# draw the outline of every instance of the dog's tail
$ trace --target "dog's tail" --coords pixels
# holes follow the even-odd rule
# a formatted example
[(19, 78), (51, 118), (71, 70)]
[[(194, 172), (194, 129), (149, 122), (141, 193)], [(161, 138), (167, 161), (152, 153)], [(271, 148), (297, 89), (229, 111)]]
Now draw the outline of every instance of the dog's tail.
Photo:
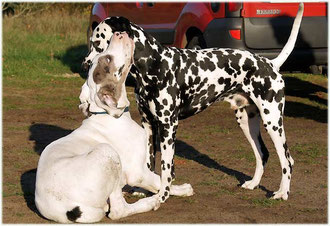
[(278, 71), (282, 65), (287, 59), (288, 57), (291, 53), (294, 48), (297, 38), (299, 31), (300, 25), (302, 20), (304, 8), (304, 4), (300, 2), (299, 7), (299, 8), (295, 19), (293, 25), (290, 36), (287, 42), (284, 47), (280, 53), (275, 59), (271, 60), (271, 61)]

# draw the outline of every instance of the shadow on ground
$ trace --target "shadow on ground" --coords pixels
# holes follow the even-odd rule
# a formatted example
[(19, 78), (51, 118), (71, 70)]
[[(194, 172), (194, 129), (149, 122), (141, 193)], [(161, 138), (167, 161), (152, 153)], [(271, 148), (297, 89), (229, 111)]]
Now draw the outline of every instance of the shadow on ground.
[(40, 217), (45, 219), (39, 212), (35, 204), (35, 193), (36, 179), (36, 175), (37, 169), (32, 169), (22, 174), (20, 182), (21, 183), (21, 187), (23, 192), (25, 201), (29, 209), (31, 210), (40, 216)]
[(55, 59), (59, 60), (65, 65), (69, 66), (71, 71), (74, 73), (78, 73), (81, 77), (81, 78), (86, 79), (87, 77), (87, 73), (82, 71), (81, 65), (84, 58), (87, 55), (88, 51), (87, 45), (77, 45), (79, 46), (75, 46), (68, 48), (63, 56), (61, 55), (54, 55)]
[[(285, 90), (286, 96), (290, 96), (302, 98), (310, 100), (315, 102), (321, 105), (327, 106), (328, 101), (320, 97), (317, 93), (327, 93), (327, 89), (321, 86), (305, 81), (292, 77), (284, 77), (286, 88)], [(297, 102), (290, 101), (286, 101), (285, 110), (285, 116), (300, 118), (304, 118), (314, 120), (323, 123), (327, 123), (327, 110), (316, 107), (309, 105)]]

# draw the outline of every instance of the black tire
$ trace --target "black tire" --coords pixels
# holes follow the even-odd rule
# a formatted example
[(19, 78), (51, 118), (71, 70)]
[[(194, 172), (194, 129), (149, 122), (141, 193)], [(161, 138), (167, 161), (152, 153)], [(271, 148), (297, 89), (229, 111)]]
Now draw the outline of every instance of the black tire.
[(206, 48), (206, 44), (204, 39), (202, 35), (198, 35), (200, 36), (194, 36), (189, 42), (186, 47), (188, 49), (194, 49), (199, 50), (197, 49), (202, 49)]

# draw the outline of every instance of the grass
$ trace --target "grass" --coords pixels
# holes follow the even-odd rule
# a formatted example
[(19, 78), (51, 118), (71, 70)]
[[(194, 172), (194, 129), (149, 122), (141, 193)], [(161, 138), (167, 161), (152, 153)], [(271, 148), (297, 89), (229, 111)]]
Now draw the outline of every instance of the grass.
[(219, 196), (221, 196), (225, 194), (227, 195), (231, 195), (233, 196), (237, 195), (237, 192), (232, 191), (232, 189), (228, 188), (222, 186), (222, 187), (219, 188), (216, 195)]
[(50, 11), (45, 15), (40, 15), (37, 20), (34, 16), (11, 18), (4, 18), (3, 23), (3, 74), (4, 78), (18, 76), (16, 77), (32, 79), (45, 78), (49, 79), (53, 75), (67, 73), (71, 73), (72, 69), (76, 71), (79, 69), (82, 58), (87, 53), (86, 40), (86, 32), (88, 24), (88, 14), (77, 14), (72, 16), (64, 12), (54, 12)]
[(224, 128), (220, 125), (210, 125), (212, 126), (208, 126), (205, 130), (206, 133), (209, 134), (215, 134), (219, 133), (224, 134), (228, 134), (232, 131), (230, 130), (232, 129)]
[(19, 185), (14, 183), (3, 183), (3, 192), (2, 197), (20, 196), (23, 196), (24, 194)]
[[(88, 12), (71, 15), (67, 12), (62, 12), (57, 10), (48, 12), (39, 16), (37, 20), (35, 16), (20, 17), (16, 18), (4, 18), (3, 23), (3, 110), (39, 109), (54, 109), (59, 108), (70, 109), (78, 105), (79, 101), (77, 96), (67, 96), (65, 92), (57, 92), (55, 96), (53, 91), (55, 87), (63, 87), (63, 89), (67, 89), (71, 87), (80, 87), (84, 81), (78, 76), (60, 76), (80, 72), (80, 65), (84, 56), (87, 52), (86, 39), (86, 32), (88, 24)], [(31, 92), (31, 95), (26, 95), (26, 92)]]
[(327, 94), (328, 90), (327, 89), (328, 81), (326, 76), (320, 75), (313, 75), (300, 73), (298, 74), (285, 74), (284, 78), (286, 86), (286, 102), (285, 115), (291, 117), (304, 117), (304, 118), (316, 120), (323, 123), (327, 123), (328, 96)]
[(327, 155), (327, 147), (323, 147), (321, 146), (317, 143), (311, 143), (307, 144), (297, 144), (290, 147), (291, 150), (299, 155), (299, 160), (302, 161), (309, 163), (315, 164), (319, 163), (319, 158), (328, 156)]

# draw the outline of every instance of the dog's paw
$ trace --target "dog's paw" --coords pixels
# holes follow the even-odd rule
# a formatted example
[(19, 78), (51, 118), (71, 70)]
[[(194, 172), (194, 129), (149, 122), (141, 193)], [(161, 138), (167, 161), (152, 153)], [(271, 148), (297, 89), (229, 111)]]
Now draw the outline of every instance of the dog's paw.
[(185, 197), (186, 196), (192, 196), (194, 193), (192, 186), (190, 184), (184, 183), (186, 184), (178, 185), (171, 185), (170, 194), (170, 195), (179, 196)]
[(160, 199), (158, 194), (155, 194), (157, 195), (152, 195), (154, 196), (150, 197), (150, 203), (152, 207), (153, 205), (153, 209), (154, 211), (158, 209), (159, 208), (161, 203), (160, 204)]
[(287, 200), (289, 195), (289, 191), (284, 191), (280, 190), (276, 192), (275, 191), (272, 197), (270, 198), (273, 199), (280, 199)]
[(247, 189), (252, 190), (258, 187), (258, 183), (254, 182), (256, 181), (250, 180), (249, 181), (245, 181), (245, 183), (241, 185), (241, 187)]

